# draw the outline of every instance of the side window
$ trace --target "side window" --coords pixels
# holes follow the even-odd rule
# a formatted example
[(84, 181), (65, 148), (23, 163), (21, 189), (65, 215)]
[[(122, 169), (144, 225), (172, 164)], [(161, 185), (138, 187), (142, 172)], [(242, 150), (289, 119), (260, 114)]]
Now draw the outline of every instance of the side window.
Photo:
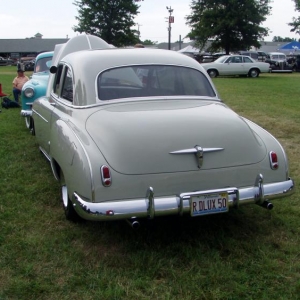
[(60, 94), (61, 87), (62, 83), (61, 81), (62, 77), (63, 65), (59, 65), (57, 70), (53, 86), (53, 92), (57, 95), (59, 96)]
[(235, 59), (235, 63), (241, 63), (242, 61), (241, 62), (241, 57), (236, 56)]
[(73, 102), (73, 87), (72, 74), (71, 70), (67, 67), (65, 68), (63, 84), (62, 88), (61, 97), (69, 101)]
[(252, 62), (248, 57), (244, 57), (244, 62), (247, 63), (252, 63)]
[(227, 58), (228, 59), (224, 62), (227, 63), (231, 63), (233, 61), (233, 57), (231, 57)]

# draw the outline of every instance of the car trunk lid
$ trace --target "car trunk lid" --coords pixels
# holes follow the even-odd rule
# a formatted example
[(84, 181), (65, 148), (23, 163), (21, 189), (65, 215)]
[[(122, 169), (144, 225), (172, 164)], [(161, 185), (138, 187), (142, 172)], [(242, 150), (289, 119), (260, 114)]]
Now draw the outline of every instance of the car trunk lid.
[(244, 120), (222, 103), (214, 101), (187, 101), (165, 100), (161, 101), (127, 102), (103, 107), (91, 115), (87, 120), (86, 129), (102, 153), (110, 167), (116, 171), (125, 174), (146, 174), (178, 172), (224, 168), (254, 164), (262, 160), (266, 154), (266, 149), (261, 139), (252, 131)]

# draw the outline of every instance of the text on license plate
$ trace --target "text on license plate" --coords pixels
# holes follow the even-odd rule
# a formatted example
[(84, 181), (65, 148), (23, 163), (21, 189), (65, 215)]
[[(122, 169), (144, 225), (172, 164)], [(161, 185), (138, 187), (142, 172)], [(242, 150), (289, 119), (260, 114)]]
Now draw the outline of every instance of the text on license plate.
[(228, 211), (228, 195), (225, 191), (220, 193), (216, 193), (206, 194), (194, 196), (191, 197), (191, 216), (197, 216), (211, 214), (226, 212)]

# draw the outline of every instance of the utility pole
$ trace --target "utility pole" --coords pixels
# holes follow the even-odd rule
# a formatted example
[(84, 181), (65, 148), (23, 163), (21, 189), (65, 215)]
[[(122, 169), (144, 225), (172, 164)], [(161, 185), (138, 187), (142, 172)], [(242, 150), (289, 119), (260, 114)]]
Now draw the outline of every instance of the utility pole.
[(142, 24), (140, 24), (136, 23), (136, 24), (138, 27), (138, 37), (140, 41), (140, 26), (142, 26)]
[(171, 47), (171, 23), (174, 23), (174, 16), (172, 16), (173, 9), (170, 7), (172, 6), (168, 7), (168, 6), (166, 7), (169, 13), (168, 22), (168, 48), (170, 51)]
[(181, 38), (181, 35), (179, 35), (179, 50), (181, 50), (181, 46), (183, 42)]

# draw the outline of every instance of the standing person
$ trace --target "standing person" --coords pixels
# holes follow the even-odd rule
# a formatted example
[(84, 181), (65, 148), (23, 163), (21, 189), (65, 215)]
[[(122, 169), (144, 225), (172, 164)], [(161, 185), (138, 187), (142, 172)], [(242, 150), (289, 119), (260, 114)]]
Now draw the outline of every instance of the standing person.
[(29, 79), (25, 74), (24, 76), (24, 71), (22, 69), (18, 69), (17, 72), (18, 75), (14, 78), (13, 83), (13, 91), (14, 99), (17, 103), (19, 99), (19, 95), (21, 94), (21, 92), (23, 86)]

